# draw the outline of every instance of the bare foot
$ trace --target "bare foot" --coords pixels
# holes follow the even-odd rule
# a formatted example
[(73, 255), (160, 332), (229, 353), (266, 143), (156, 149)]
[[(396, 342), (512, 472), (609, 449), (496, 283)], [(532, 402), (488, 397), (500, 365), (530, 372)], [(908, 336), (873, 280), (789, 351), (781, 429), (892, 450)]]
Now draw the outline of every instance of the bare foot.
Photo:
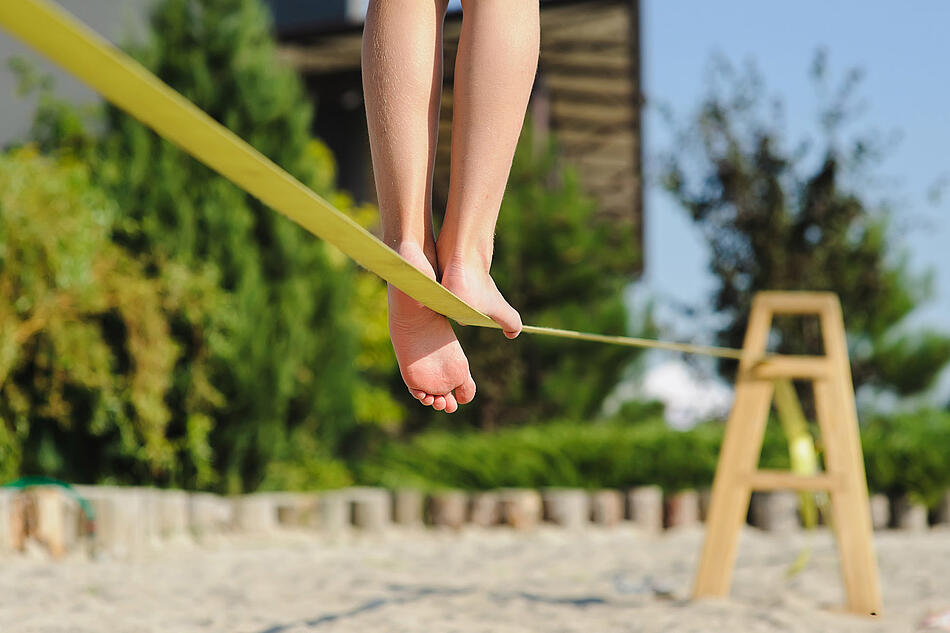
[[(423, 404), (451, 413), (457, 410), (459, 404), (466, 404), (474, 398), (476, 387), (469, 371), (468, 361), (448, 320), (443, 316), (432, 311), (407, 295), (390, 285), (388, 290), (389, 324), (391, 339), (401, 374), (411, 394)], [(397, 248), (398, 252), (411, 263), (432, 278), (436, 278), (432, 265), (419, 246), (409, 245)]]
[(523, 328), (520, 315), (504, 298), (485, 267), (480, 265), (469, 265), (461, 259), (449, 256), (442, 267), (442, 285), (466, 302), (489, 317), (500, 325), (506, 337), (512, 339), (518, 336)]

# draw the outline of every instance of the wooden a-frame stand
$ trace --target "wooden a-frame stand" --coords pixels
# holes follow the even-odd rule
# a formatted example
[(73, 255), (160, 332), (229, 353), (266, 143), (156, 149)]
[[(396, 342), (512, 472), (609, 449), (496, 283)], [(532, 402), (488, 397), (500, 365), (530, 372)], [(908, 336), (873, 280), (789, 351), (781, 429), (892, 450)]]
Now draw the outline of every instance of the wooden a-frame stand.
[[(711, 495), (704, 546), (694, 588), (694, 597), (727, 596), (737, 551), (739, 532), (747, 514), (751, 491), (784, 489), (829, 491), (833, 523), (849, 611), (865, 615), (880, 615), (881, 602), (866, 482), (850, 368), (840, 303), (834, 293), (764, 292), (754, 297), (737, 378), (734, 403), (725, 431)], [(825, 472), (811, 476), (796, 475), (791, 472), (757, 469), (773, 392), (773, 379), (807, 379), (813, 382), (816, 413), (824, 448)], [(765, 356), (771, 321), (775, 314), (819, 315), (825, 356)]]

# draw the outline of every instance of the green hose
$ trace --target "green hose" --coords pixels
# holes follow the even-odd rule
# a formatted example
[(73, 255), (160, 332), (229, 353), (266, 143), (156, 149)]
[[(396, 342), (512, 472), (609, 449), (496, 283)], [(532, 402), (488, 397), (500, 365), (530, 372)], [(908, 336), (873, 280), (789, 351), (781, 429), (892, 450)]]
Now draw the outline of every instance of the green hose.
[(90, 525), (94, 525), (95, 517), (95, 513), (93, 508), (89, 501), (80, 495), (76, 491), (71, 485), (66, 482), (52, 478), (43, 476), (30, 476), (20, 478), (8, 483), (0, 485), (0, 488), (4, 488), (24, 490), (32, 487), (45, 486), (55, 486), (64, 490), (66, 494), (77, 502)]

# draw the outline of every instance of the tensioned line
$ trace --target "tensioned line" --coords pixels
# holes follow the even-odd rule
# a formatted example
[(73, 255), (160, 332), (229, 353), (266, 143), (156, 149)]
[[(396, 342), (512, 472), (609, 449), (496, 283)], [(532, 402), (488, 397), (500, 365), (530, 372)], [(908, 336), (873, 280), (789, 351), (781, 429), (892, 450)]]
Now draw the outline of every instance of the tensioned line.
[(598, 334), (536, 326), (527, 325), (522, 328), (525, 333), (596, 342), (633, 347), (651, 348), (740, 360), (746, 355), (740, 349), (675, 342), (624, 336)]
[[(0, 24), (14, 35), (95, 89), (105, 98), (244, 190), (340, 250), (361, 265), (431, 309), (461, 324), (500, 329), (496, 323), (414, 267), (397, 253), (229, 130), (206, 114), (143, 67), (50, 0), (0, 0)], [(638, 347), (655, 348), (736, 359), (743, 357), (741, 350), (628, 337), (593, 334), (525, 325), (526, 333)]]

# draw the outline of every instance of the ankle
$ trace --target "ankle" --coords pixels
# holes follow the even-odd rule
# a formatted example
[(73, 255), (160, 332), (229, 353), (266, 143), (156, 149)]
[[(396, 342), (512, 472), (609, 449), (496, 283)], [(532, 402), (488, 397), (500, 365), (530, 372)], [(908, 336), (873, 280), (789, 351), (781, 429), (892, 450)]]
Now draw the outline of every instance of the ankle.
[(465, 245), (449, 239), (441, 239), (436, 243), (437, 256), (441, 271), (443, 272), (449, 269), (456, 271), (477, 271), (485, 274), (489, 274), (492, 258), (491, 244), (487, 248), (474, 245)]
[(434, 241), (427, 241), (427, 243), (420, 243), (415, 240), (384, 240), (390, 247), (405, 259), (414, 265), (418, 267), (422, 266), (420, 256), (427, 260), (433, 271), (438, 271), (438, 261), (437, 252)]

